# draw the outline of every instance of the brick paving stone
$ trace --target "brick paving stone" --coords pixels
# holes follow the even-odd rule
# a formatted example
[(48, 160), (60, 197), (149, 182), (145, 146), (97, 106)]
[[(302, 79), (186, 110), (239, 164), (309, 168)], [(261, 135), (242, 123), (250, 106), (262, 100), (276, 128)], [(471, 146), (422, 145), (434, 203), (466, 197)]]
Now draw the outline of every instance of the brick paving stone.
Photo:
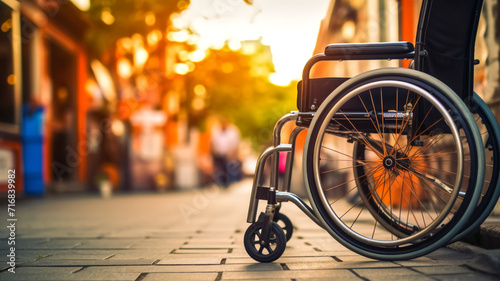
[(222, 280), (231, 279), (239, 280), (246, 279), (257, 279), (264, 280), (271, 279), (288, 278), (292, 279), (301, 278), (338, 278), (338, 280), (343, 280), (346, 278), (356, 278), (356, 275), (350, 271), (342, 269), (337, 270), (307, 270), (285, 271), (272, 271), (268, 272), (262, 271), (252, 271), (230, 272), (224, 272), (222, 276)]
[(371, 281), (403, 281), (401, 280), (408, 281), (433, 281), (437, 280), (432, 277), (423, 275), (405, 275), (403, 276), (385, 276), (387, 277), (381, 276), (376, 276), (368, 278), (367, 279)]
[(222, 271), (221, 265), (184, 265), (168, 266), (148, 265), (140, 266), (130, 265), (128, 266), (90, 266), (85, 268), (81, 271), (82, 273), (97, 274), (109, 272), (128, 273), (188, 273), (211, 272), (217, 272)]
[(143, 265), (151, 265), (157, 260), (152, 258), (148, 259), (135, 259), (131, 260), (115, 259), (105, 259), (107, 260), (99, 259), (53, 259), (43, 258), (35, 261), (23, 263), (23, 266), (53, 266), (57, 267), (62, 266), (77, 266), (81, 267), (88, 266), (95, 266), (99, 265), (106, 266), (111, 266), (134, 265), (140, 266)]
[(351, 252), (346, 254), (344, 253), (340, 253), (336, 255), (335, 256), (335, 257), (344, 262), (373, 262), (378, 260), (374, 259), (373, 259), (362, 256), (355, 254), (353, 256), (353, 252)]
[(454, 261), (462, 261), (465, 259), (471, 259), (472, 257), (472, 253), (458, 252), (445, 247), (443, 247), (426, 255), (426, 257), (427, 257), (434, 260), (440, 260), (453, 262)]
[[(325, 255), (341, 257), (347, 257), (356, 256), (360, 257), (360, 255), (353, 252), (349, 250), (345, 250), (341, 251), (320, 251)], [(374, 259), (368, 259), (371, 260), (376, 260)], [(362, 255), (361, 257), (363, 257)]]
[(190, 249), (209, 248), (213, 248), (211, 249), (218, 248), (222, 248), (226, 249), (235, 247), (235, 243), (232, 242), (224, 243), (217, 242), (211, 243), (208, 241), (202, 241), (200, 242), (197, 241), (193, 242), (185, 242), (187, 243), (183, 245), (179, 248), (186, 249)]
[(60, 249), (72, 249), (77, 247), (81, 245), (81, 241), (78, 239), (56, 239), (52, 238), (48, 239), (47, 238), (23, 239), (21, 238), (16, 241), (16, 249), (23, 250), (46, 250), (55, 249), (53, 250)]
[(212, 241), (215, 243), (221, 243), (219, 244), (227, 243), (238, 242), (242, 241), (243, 237), (243, 234), (241, 235), (241, 240), (239, 239), (240, 237), (234, 233), (225, 233), (227, 234), (211, 235), (204, 235), (192, 234), (188, 237), (187, 238), (186, 236), (187, 242), (196, 243), (200, 243)]
[(40, 258), (45, 257), (52, 255), (52, 251), (29, 250), (16, 250), (16, 259), (19, 263), (30, 262), (36, 260)]
[(129, 248), (134, 245), (141, 242), (141, 240), (133, 239), (109, 239), (104, 238), (100, 239), (79, 239), (80, 245), (74, 248), (83, 249), (87, 248), (96, 249), (125, 249)]
[(253, 263), (249, 264), (227, 264), (222, 267), (224, 272), (230, 272), (246, 271), (248, 272), (255, 271), (264, 272), (262, 271), (271, 272), (276, 271), (280, 272), (283, 270), (282, 266), (278, 263)]
[(248, 257), (248, 255), (244, 248), (242, 247), (234, 247), (230, 255), (227, 256), (229, 257)]
[[(307, 256), (295, 257), (285, 256), (287, 257), (282, 257), (277, 261), (280, 263), (293, 263), (297, 262), (304, 263), (329, 262), (333, 260), (332, 257), (324, 257), (326, 256), (321, 257)], [(251, 263), (259, 263), (249, 257), (244, 257), (242, 258), (227, 258), (226, 263), (227, 264)]]
[(11, 280), (9, 281), (26, 280), (70, 280), (72, 273), (82, 269), (80, 267), (17, 267), (14, 274), (7, 271), (0, 272), (0, 280)]
[(174, 253), (163, 253), (159, 255), (156, 252), (155, 256), (157, 256), (161, 259), (166, 258), (198, 258), (202, 259), (209, 258), (216, 258), (221, 259), (230, 257), (234, 255), (234, 253), (228, 253), (226, 252), (218, 254), (214, 254), (206, 252), (194, 255), (192, 254), (181, 254), (173, 252)]
[(469, 274), (473, 272), (473, 271), (466, 267), (462, 266), (413, 266), (412, 269), (419, 272), (423, 273), (426, 275), (431, 275), (450, 274)]
[(104, 236), (106, 233), (102, 228), (92, 230), (85, 230), (83, 229), (76, 232), (73, 232), (50, 229), (36, 229), (36, 232), (23, 230), (24, 231), (20, 231), (19, 236), (21, 238), (54, 238), (59, 237), (63, 238), (84, 239), (95, 238)]
[[(24, 238), (16, 237), (16, 249), (19, 250), (31, 250), (41, 248), (48, 242), (48, 239), (44, 238)], [(0, 243), (0, 250), (4, 251), (11, 247), (6, 243)]]
[(188, 281), (193, 281), (200, 280), (204, 281), (209, 280), (215, 280), (219, 274), (214, 272), (215, 273), (149, 273), (141, 280), (144, 281), (170, 281), (168, 280), (177, 281), (183, 280)]
[(168, 257), (162, 258), (155, 264), (160, 265), (197, 265), (195, 264), (201, 265), (199, 264), (208, 265), (214, 265), (221, 264), (222, 258), (210, 256), (205, 257), (201, 257), (192, 255), (183, 255), (181, 256), (177, 255), (173, 255)]
[(181, 249), (175, 249), (175, 254), (223, 254), (228, 253), (230, 249), (229, 248), (219, 249), (205, 249), (201, 248), (189, 249), (185, 249), (179, 248)]
[[(290, 257), (298, 257), (307, 256), (322, 257), (327, 256), (329, 257), (334, 256), (338, 256), (336, 255), (340, 252), (335, 252), (316, 250), (313, 248), (308, 248), (300, 250), (301, 249), (289, 248), (287, 247), (283, 256)], [(243, 248), (244, 253), (246, 253), (244, 250)]]
[(402, 278), (403, 275), (405, 280), (412, 276), (425, 277), (425, 275), (419, 272), (412, 270), (408, 268), (396, 267), (382, 268), (378, 268), (356, 268), (352, 270), (360, 276), (372, 280), (384, 280), (384, 278), (391, 278), (393, 277), (398, 278)]
[[(286, 277), (282, 277), (284, 278), (266, 278), (266, 281), (290, 281), (297, 280), (297, 279)], [(246, 280), (262, 280), (262, 278), (259, 279), (259, 278), (240, 279), (229, 279), (222, 277), (221, 281), (222, 280), (227, 281)], [(316, 279), (317, 278), (313, 279), (316, 280)], [(359, 281), (359, 280), (360, 279), (356, 280)]]
[(498, 277), (493, 276), (479, 273), (475, 273), (473, 274), (465, 274), (443, 275), (435, 275), (429, 276), (434, 279), (432, 280), (447, 281), (498, 281)]
[(104, 271), (94, 272), (84, 269), (74, 273), (70, 275), (68, 281), (75, 280), (92, 280), (125, 281), (134, 281), (138, 279), (141, 273), (133, 272), (122, 272), (118, 270), (112, 271)]
[(235, 239), (236, 236), (240, 237), (234, 233), (229, 233), (227, 234), (215, 235), (215, 238), (214, 235), (201, 235), (195, 234), (191, 236), (188, 238), (188, 242), (195, 243), (213, 242), (214, 243), (226, 243), (233, 242), (237, 239)]
[(24, 252), (29, 253), (32, 255), (36, 255), (36, 259), (81, 259), (95, 259), (102, 260), (115, 254), (116, 251), (107, 249), (102, 250), (98, 249), (94, 249), (90, 250), (86, 249), (81, 249), (63, 250), (60, 249), (56, 250), (52, 250), (42, 251), (38, 250), (22, 251), (18, 251), (16, 254), (22, 255)]
[(322, 277), (304, 278), (295, 278), (292, 280), (301, 281), (312, 281), (310, 280), (319, 281), (330, 281), (334, 280), (345, 281), (359, 281), (364, 280), (358, 277), (337, 277), (333, 276), (335, 277)]
[(436, 265), (436, 262), (440, 262), (440, 261), (433, 259), (430, 258), (426, 256), (421, 256), (423, 257), (414, 258), (416, 259), (397, 261), (395, 261), (393, 262), (403, 266), (409, 266), (407, 267), (414, 266), (421, 266), (432, 265)]
[(253, 271), (264, 272), (282, 271), (282, 267), (278, 264), (274, 263), (269, 263), (265, 264), (250, 264), (228, 265), (217, 264), (213, 265), (192, 264), (188, 265), (142, 265), (144, 266), (128, 265), (88, 266), (81, 271), (96, 272), (116, 272), (114, 271), (129, 273), (184, 273), (217, 272), (237, 272), (242, 271), (249, 272)]
[(141, 249), (154, 250), (161, 249), (168, 250), (169, 252), (173, 249), (181, 246), (185, 242), (174, 239), (171, 240), (167, 238), (159, 239), (154, 238), (156, 239), (136, 239), (136, 242), (129, 247), (131, 249)]
[(259, 264), (223, 265), (219, 264), (215, 265), (202, 265), (198, 264), (192, 265), (148, 265), (140, 266), (130, 265), (120, 266), (116, 265), (104, 266), (93, 266), (85, 267), (81, 272), (93, 272), (91, 273), (108, 272), (133, 273), (185, 273), (218, 272), (238, 272), (242, 271), (249, 272), (271, 272), (282, 271), (282, 267), (278, 264), (274, 263), (267, 263), (265, 264)]
[(459, 266), (464, 264), (470, 260), (467, 259), (431, 259), (428, 261), (416, 261), (412, 260), (406, 261), (393, 261), (396, 263), (400, 265), (408, 267), (419, 266), (433, 266), (437, 265), (444, 266)]
[(305, 263), (286, 263), (290, 270), (313, 269), (326, 269), (343, 268), (347, 269), (352, 268), (352, 269), (367, 268), (395, 268), (400, 267), (391, 262), (378, 261), (368, 262), (338, 262), (331, 260), (333, 261), (327, 262)]
[[(115, 250), (117, 249), (109, 250), (109, 249), (102, 253), (108, 254), (101, 259), (107, 258), (110, 259), (126, 259), (131, 260), (135, 259), (156, 258), (158, 259), (169, 254), (172, 249), (123, 249)], [(98, 254), (100, 250), (88, 249), (83, 250), (79, 250), (83, 254), (86, 252), (91, 253), (95, 250)]]

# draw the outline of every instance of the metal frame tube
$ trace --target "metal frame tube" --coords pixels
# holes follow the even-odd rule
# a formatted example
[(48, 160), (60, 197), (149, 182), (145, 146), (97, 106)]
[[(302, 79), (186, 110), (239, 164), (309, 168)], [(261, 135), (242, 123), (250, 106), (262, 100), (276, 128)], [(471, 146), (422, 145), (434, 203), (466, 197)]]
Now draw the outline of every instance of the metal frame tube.
[(255, 222), (257, 209), (258, 205), (257, 193), (257, 189), (263, 172), (266, 160), (271, 156), (276, 153), (281, 152), (286, 152), (291, 151), (292, 146), (289, 144), (283, 144), (276, 147), (270, 147), (263, 152), (259, 157), (257, 161), (253, 184), (252, 188), (248, 214), (247, 218), (247, 222), (251, 223)]
[(278, 192), (280, 191), (276, 192), (276, 198), (278, 202), (287, 202), (289, 201), (293, 203), (301, 210), (312, 220), (319, 226), (322, 228), (325, 228), (314, 214), (312, 209), (301, 199), (296, 195), (292, 193), (288, 192)]
[(296, 145), (295, 145), (297, 137), (301, 131), (302, 132), (305, 128), (303, 127), (296, 127), (292, 132), (289, 139), (289, 142), (292, 146), (291, 152), (287, 153), (287, 161), (284, 178), (283, 186), (283, 190), (287, 192), (291, 191), (290, 190), (290, 186), (293, 167), (295, 153), (295, 149)]
[[(298, 117), (298, 112), (292, 112), (285, 115), (278, 120), (273, 130), (273, 147), (278, 147), (281, 142), (281, 132), (285, 124), (291, 121), (296, 121)], [(278, 190), (279, 178), (278, 179), (279, 167), (279, 155), (277, 151), (275, 151), (272, 156), (270, 180), (270, 185)]]
[(279, 159), (278, 154), (280, 152), (288, 152), (286, 169), (285, 171), (284, 188), (287, 192), (276, 191), (276, 199), (278, 203), (283, 202), (291, 201), (320, 227), (324, 228), (309, 206), (296, 195), (289, 192), (291, 179), (296, 139), (300, 132), (306, 128), (298, 127), (293, 130), (289, 139), (289, 144), (281, 144), (281, 132), (285, 124), (291, 121), (296, 121), (301, 113), (297, 112), (291, 112), (291, 113), (284, 115), (276, 124), (273, 131), (273, 146), (265, 150), (259, 157), (257, 161), (247, 218), (247, 223), (254, 223), (256, 220), (258, 205), (257, 191), (261, 182), (262, 177), (264, 170), (265, 164), (269, 157), (272, 157), (272, 162), (270, 180), (270, 190), (274, 190), (278, 188)]

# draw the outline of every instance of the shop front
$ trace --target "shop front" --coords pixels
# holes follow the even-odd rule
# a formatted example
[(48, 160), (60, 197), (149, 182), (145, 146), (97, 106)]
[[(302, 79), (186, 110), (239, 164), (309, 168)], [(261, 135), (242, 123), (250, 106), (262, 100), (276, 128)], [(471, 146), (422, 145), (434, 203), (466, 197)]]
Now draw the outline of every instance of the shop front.
[[(21, 65), (20, 42), (20, 27), (19, 23), (20, 15), (19, 2), (11, 0), (2, 0), (0, 3), (0, 66), (0, 89), (1, 93), (0, 98), (0, 192), (6, 192), (10, 189), (15, 189), (17, 194), (22, 194), (23, 190), (22, 150), (20, 134), (21, 110)], [(9, 176), (9, 173), (16, 176)]]

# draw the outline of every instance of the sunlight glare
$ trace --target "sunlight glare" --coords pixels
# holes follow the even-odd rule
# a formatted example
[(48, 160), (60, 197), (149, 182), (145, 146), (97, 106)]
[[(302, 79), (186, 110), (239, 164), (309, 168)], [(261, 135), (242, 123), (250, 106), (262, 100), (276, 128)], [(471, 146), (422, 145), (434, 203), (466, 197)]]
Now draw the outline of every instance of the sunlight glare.
[(190, 61), (195, 62), (199, 62), (203, 60), (206, 56), (206, 52), (202, 50), (196, 50), (193, 52), (189, 53), (189, 55), (188, 56)]
[(142, 68), (147, 61), (149, 56), (147, 50), (142, 47), (141, 48), (137, 48), (135, 51), (134, 58), (134, 65), (139, 68)]
[[(204, 50), (208, 48), (221, 49), (227, 41), (231, 50), (240, 50), (245, 54), (250, 54), (256, 51), (241, 42), (246, 41), (260, 41), (264, 44), (270, 45), (276, 72), (272, 79), (273, 83), (281, 85), (289, 84), (293, 80), (300, 80), (303, 66), (313, 53), (321, 20), (325, 17), (330, 0), (318, 0), (314, 1), (302, 0), (255, 0), (253, 5), (248, 5), (241, 1), (215, 1), (224, 5), (214, 5), (212, 1), (200, 0), (192, 0), (190, 6), (178, 16), (174, 17), (173, 21), (182, 20), (200, 37), (196, 44), (197, 48)], [(240, 42), (239, 46), (235, 42)]]
[(237, 51), (241, 49), (242, 45), (240, 41), (235, 40), (231, 40), (228, 45), (231, 50), (233, 51)]
[(188, 41), (189, 37), (189, 33), (185, 30), (180, 30), (182, 31), (172, 31), (167, 34), (168, 41), (169, 40), (175, 42), (184, 42)]
[(153, 26), (156, 22), (156, 17), (154, 13), (155, 12), (148, 12), (147, 14), (146, 12), (145, 21), (146, 25), (151, 26)]
[(129, 79), (132, 75), (132, 67), (128, 59), (124, 58), (120, 58), (117, 63), (117, 71), (119, 76), (124, 79)]
[(115, 19), (109, 8), (104, 8), (101, 12), (101, 18), (102, 22), (103, 22), (107, 25), (112, 25), (114, 23)]
[(184, 75), (188, 73), (189, 71), (189, 66), (187, 64), (183, 63), (178, 63), (174, 65), (174, 69), (175, 73), (179, 74), (180, 75)]
[(182, 51), (178, 52), (178, 56), (181, 61), (185, 61), (189, 60), (190, 54), (189, 52), (185, 50), (180, 50)]
[(291, 82), (287, 75), (284, 75), (276, 73), (271, 73), (269, 76), (269, 81), (273, 84), (277, 86), (281, 86), (284, 87), (289, 86)]
[(76, 7), (83, 11), (88, 11), (91, 5), (90, 0), (71, 0)]

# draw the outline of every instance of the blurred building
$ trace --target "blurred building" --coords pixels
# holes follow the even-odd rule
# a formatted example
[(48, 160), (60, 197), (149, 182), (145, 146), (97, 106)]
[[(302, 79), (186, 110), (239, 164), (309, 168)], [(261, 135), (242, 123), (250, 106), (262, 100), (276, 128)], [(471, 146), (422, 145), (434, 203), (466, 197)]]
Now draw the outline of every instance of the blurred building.
[[(415, 34), (421, 0), (336, 0), (332, 0), (328, 8), (325, 18), (322, 20), (314, 53), (323, 53), (324, 49), (328, 44), (337, 43), (391, 42), (398, 41), (414, 41)], [(373, 60), (371, 61), (345, 61), (341, 63), (337, 62), (327, 62), (319, 64), (313, 71), (313, 76), (320, 77), (334, 76), (339, 77), (349, 77), (368, 70), (382, 67), (399, 66), (399, 61), (381, 61)]]
[(90, 23), (80, 9), (70, 1), (38, 0), (1, 0), (0, 5), (2, 19), (1, 48), (2, 64), (9, 67), (2, 67), (1, 87), (2, 91), (1, 103), (0, 150), (0, 162), (5, 163), (6, 167), (16, 167), (18, 184), (23, 178), (26, 195), (42, 195), (47, 185), (68, 189), (73, 187), (78, 189), (85, 176), (86, 162), (86, 154), (83, 150), (86, 143), (86, 103), (85, 83), (87, 79), (87, 56), (83, 41), (85, 32)]
[(0, 190), (4, 191), (8, 191), (8, 170), (15, 170), (16, 177), (16, 181), (15, 185), (18, 193), (23, 190), (21, 156), (22, 158), (20, 133), (21, 131), (21, 83), (22, 79), (21, 70), (21, 43), (19, 19), (20, 19), (20, 4), (16, 1), (0, 1), (0, 22), (1, 26), (0, 41), (0, 62), (2, 66), (0, 69), (0, 88), (2, 93), (0, 107)]
[[(187, 75), (194, 70), (194, 65), (204, 60), (208, 52), (196, 50), (192, 43), (186, 41), (186, 31), (170, 26), (170, 17), (156, 17), (154, 12), (145, 11), (145, 26), (142, 31), (120, 38), (96, 60), (84, 43), (93, 27), (110, 23), (101, 17), (102, 23), (96, 23), (86, 11), (91, 0), (0, 0), (1, 29), (0, 46), (0, 58), (4, 67), (0, 70), (0, 107), (0, 171), (16, 169), (17, 191), (29, 195), (42, 195), (49, 191), (65, 192), (86, 190), (97, 191), (102, 180), (110, 182), (113, 188), (125, 190), (140, 189), (194, 188), (210, 182), (210, 128), (213, 122), (205, 122), (208, 97), (206, 86)], [(271, 57), (269, 48), (264, 55), (253, 57), (257, 66)], [(0, 175), (0, 191), (8, 190), (8, 175)], [(241, 48), (251, 50), (258, 47), (258, 42), (244, 42)], [(268, 75), (268, 68), (254, 68), (255, 75)], [(222, 72), (230, 72), (237, 66), (229, 63), (222, 66)]]

